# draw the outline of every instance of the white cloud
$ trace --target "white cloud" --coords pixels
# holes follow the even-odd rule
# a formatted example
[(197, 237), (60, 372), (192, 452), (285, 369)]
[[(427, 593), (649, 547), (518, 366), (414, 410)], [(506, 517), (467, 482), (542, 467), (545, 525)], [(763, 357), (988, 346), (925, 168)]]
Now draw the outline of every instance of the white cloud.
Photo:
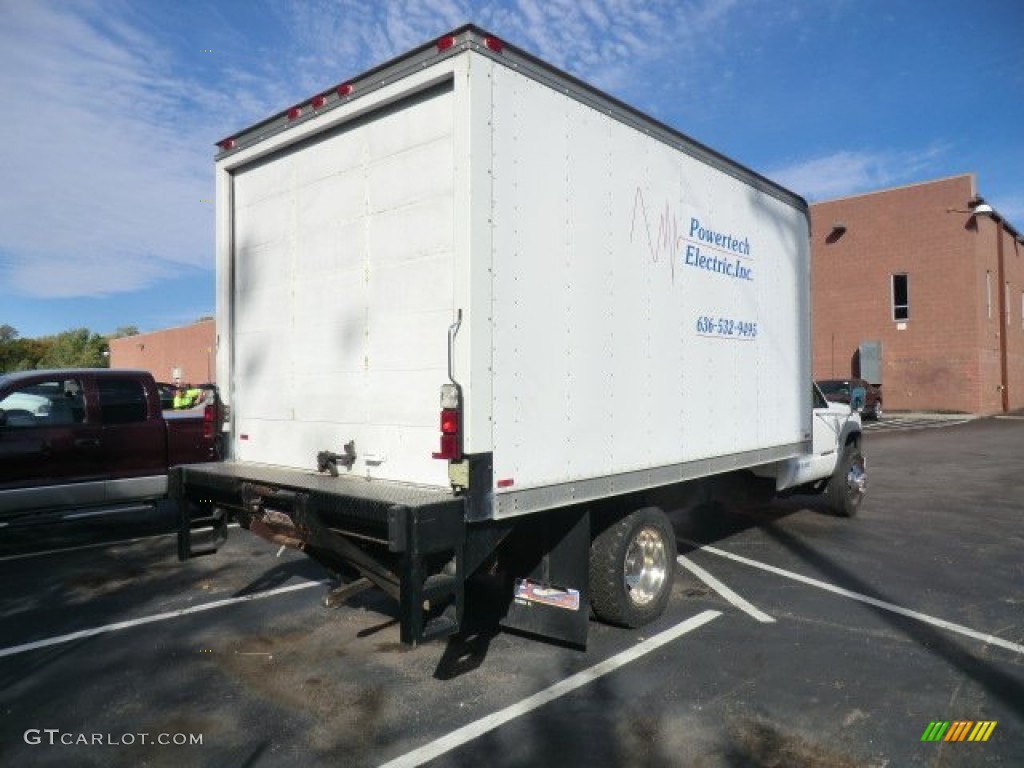
[[(270, 0), (258, 10), (240, 2), (229, 11), (214, 5), (185, 33), (173, 8), (142, 6), (123, 0), (36, 1), (0, 4), (0, 85), (6, 117), (0, 125), (0, 160), (5, 182), (0, 188), (0, 280), (5, 290), (31, 297), (101, 296), (137, 290), (183, 270), (212, 269), (214, 221), (213, 196), (212, 142), (238, 129), (457, 26), (471, 21), (608, 91), (632, 90), (625, 98), (637, 104), (639, 89), (663, 87), (665, 78), (652, 76), (653, 66), (671, 59), (677, 85), (694, 76), (704, 53), (715, 46), (736, 0), (390, 0), (384, 4), (357, 0)], [(223, 51), (207, 68), (194, 57), (215, 41)]]
[[(308, 55), (305, 62), (312, 67), (300, 76), (306, 82), (310, 71), (336, 71), (350, 76), (466, 22), (472, 22), (603, 89), (614, 90), (625, 86), (652, 62), (669, 55), (676, 64), (675, 78), (684, 79), (706, 49), (719, 45), (720, 32), (737, 0), (511, 0), (507, 3), (475, 2), (471, 0), (394, 0), (378, 4), (357, 0), (322, 2), (291, 0), (280, 8), (280, 17)], [(309, 83), (311, 90), (323, 85), (322, 74), (316, 84)]]
[(769, 171), (766, 175), (810, 200), (820, 200), (839, 197), (917, 180), (934, 168), (939, 160), (949, 152), (946, 145), (936, 145), (925, 149), (914, 151), (857, 151), (845, 150), (826, 155), (806, 159)]
[(6, 288), (33, 297), (101, 295), (136, 289), (183, 267), (210, 266), (213, 207), (200, 201), (212, 194), (211, 173), (200, 129), (190, 130), (180, 107), (184, 96), (197, 88), (169, 75), (166, 53), (155, 41), (127, 23), (105, 23), (104, 8), (83, 2), (73, 12), (45, 2), (7, 4), (0, 8), (0, 86), (6, 117), (0, 128), (0, 164), (5, 168), (5, 182), (0, 189), (0, 243)]

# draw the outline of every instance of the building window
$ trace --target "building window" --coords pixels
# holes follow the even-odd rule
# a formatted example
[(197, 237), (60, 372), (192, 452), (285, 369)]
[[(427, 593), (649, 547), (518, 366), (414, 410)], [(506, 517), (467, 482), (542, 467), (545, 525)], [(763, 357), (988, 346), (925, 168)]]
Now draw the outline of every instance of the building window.
[(892, 315), (894, 321), (906, 321), (909, 317), (909, 299), (908, 278), (908, 274), (892, 274)]
[(992, 276), (991, 271), (986, 271), (986, 309), (987, 317), (990, 321), (992, 318)]

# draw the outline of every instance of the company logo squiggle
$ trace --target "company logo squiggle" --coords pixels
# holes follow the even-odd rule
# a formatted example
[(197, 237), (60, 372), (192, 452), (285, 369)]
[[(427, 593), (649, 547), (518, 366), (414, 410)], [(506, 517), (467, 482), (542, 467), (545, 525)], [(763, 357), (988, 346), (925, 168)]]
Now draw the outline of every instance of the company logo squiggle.
[(650, 258), (652, 263), (658, 263), (667, 254), (670, 266), (672, 283), (675, 279), (675, 265), (673, 256), (681, 246), (683, 239), (679, 234), (678, 220), (672, 212), (667, 202), (657, 218), (657, 233), (654, 233), (643, 195), (642, 189), (638, 186), (635, 194), (630, 233), (630, 242), (633, 242), (636, 231), (638, 213), (643, 227), (643, 232), (646, 236), (646, 243)]

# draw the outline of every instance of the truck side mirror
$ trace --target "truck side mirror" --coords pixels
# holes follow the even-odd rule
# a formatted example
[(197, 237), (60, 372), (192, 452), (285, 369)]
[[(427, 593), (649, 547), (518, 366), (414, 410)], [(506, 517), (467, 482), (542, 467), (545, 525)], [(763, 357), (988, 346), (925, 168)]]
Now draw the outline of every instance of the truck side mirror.
[(853, 387), (851, 393), (851, 400), (850, 405), (853, 410), (858, 411), (864, 408), (866, 401), (866, 390), (862, 387)]

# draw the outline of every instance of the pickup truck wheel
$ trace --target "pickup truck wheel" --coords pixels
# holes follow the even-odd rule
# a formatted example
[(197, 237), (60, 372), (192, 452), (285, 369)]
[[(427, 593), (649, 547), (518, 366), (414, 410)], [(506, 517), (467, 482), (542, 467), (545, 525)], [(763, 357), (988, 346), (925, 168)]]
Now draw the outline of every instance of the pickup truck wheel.
[(835, 514), (844, 517), (852, 517), (857, 513), (866, 490), (866, 463), (858, 445), (851, 444), (846, 446), (827, 487), (826, 494), (829, 506)]
[(662, 614), (669, 600), (675, 575), (676, 544), (674, 531), (665, 513), (657, 507), (648, 507), (633, 512), (602, 531), (592, 542), (589, 567), (592, 605), (596, 616), (603, 621), (628, 627), (639, 627), (652, 621)]

